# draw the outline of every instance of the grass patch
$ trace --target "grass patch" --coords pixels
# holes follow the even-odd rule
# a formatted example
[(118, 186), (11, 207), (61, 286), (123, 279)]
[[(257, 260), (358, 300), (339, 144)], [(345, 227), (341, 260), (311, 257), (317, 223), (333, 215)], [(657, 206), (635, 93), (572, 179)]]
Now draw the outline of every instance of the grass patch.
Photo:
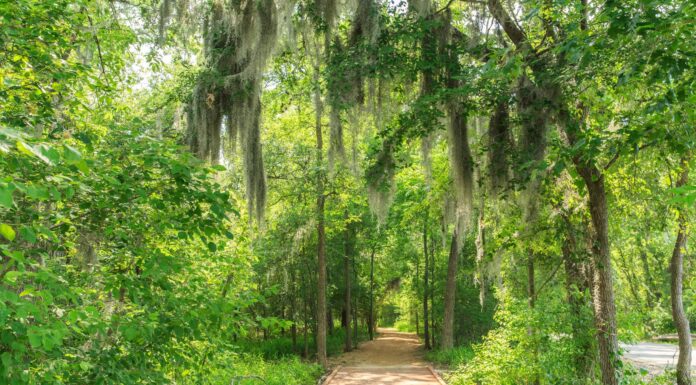
[[(239, 352), (250, 353), (261, 357), (267, 360), (279, 359), (292, 356), (302, 355), (304, 351), (304, 340), (303, 335), (298, 334), (297, 339), (297, 345), (293, 347), (291, 336), (275, 336), (267, 340), (257, 339), (248, 339), (240, 340), (234, 344)], [(331, 334), (327, 334), (327, 355), (332, 356), (337, 355), (343, 352), (345, 336), (345, 330), (341, 328), (335, 328)], [(316, 345), (314, 337), (311, 334), (308, 338), (308, 346), (309, 358), (313, 358), (316, 354)], [(367, 340), (367, 334), (361, 330), (356, 342), (354, 338), (354, 344)]]
[(453, 367), (453, 368), (464, 364), (469, 361), (474, 357), (474, 352), (471, 345), (462, 345), (451, 349), (443, 350), (439, 349), (430, 351), (426, 353), (426, 359), (438, 365)]
[(227, 353), (216, 356), (211, 364), (211, 371), (202, 381), (182, 382), (182, 384), (199, 385), (228, 385), (232, 383), (238, 385), (313, 385), (323, 373), (323, 369), (318, 364), (302, 361), (296, 356), (270, 360), (266, 360), (262, 357), (244, 353), (244, 354)]

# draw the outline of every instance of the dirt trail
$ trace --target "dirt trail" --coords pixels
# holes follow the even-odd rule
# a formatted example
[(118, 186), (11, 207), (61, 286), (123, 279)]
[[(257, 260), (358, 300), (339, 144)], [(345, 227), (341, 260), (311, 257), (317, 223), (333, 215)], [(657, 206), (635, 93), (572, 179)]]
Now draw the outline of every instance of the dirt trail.
[(373, 341), (365, 342), (352, 352), (346, 353), (332, 360), (331, 365), (341, 367), (324, 385), (360, 385), (364, 384), (383, 385), (440, 385), (444, 384), (435, 377), (424, 359), (424, 354), (422, 345), (414, 334), (398, 332), (392, 329), (380, 329), (378, 338)]

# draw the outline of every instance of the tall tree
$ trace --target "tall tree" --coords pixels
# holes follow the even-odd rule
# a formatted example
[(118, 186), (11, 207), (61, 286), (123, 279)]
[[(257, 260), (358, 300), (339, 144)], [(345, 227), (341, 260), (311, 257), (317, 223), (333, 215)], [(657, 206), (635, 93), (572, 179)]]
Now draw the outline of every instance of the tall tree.
[[(678, 209), (677, 218), (678, 227), (676, 240), (670, 263), (670, 270), (671, 278), (670, 282), (671, 300), (672, 318), (679, 337), (679, 355), (676, 367), (678, 385), (691, 385), (691, 361), (692, 347), (691, 334), (689, 320), (684, 310), (683, 299), (683, 263), (687, 240), (687, 221), (685, 209)], [(679, 178), (677, 179), (676, 188), (682, 188), (688, 184), (689, 156), (684, 156), (681, 160)]]

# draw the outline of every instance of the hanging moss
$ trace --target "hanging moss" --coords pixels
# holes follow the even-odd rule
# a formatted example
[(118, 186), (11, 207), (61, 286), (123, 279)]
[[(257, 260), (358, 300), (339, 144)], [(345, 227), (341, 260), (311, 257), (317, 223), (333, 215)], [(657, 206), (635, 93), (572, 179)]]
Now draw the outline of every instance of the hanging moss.
[(448, 127), (450, 164), (451, 166), (453, 182), (457, 200), (457, 216), (462, 219), (464, 225), (468, 224), (472, 212), (473, 190), (473, 161), (468, 141), (468, 127), (465, 115), (455, 106), (451, 106), (449, 111), (450, 119)]
[(539, 166), (544, 157), (547, 145), (547, 130), (550, 113), (548, 109), (554, 101), (555, 95), (546, 95), (541, 93), (542, 87), (535, 86), (527, 76), (521, 76), (518, 86), (518, 103), (522, 132), (520, 140), (519, 155), (522, 168), (518, 170), (518, 179), (526, 185), (521, 197), (521, 203), (526, 221), (533, 221), (538, 211), (538, 197), (541, 181)]
[(266, 185), (261, 144), (260, 121), (261, 110), (260, 99), (263, 71), (278, 39), (278, 10), (273, 0), (246, 1), (240, 0), (215, 0), (210, 3), (203, 27), (204, 47), (206, 69), (199, 78), (194, 90), (189, 107), (188, 128), (189, 145), (197, 156), (213, 163), (218, 163), (222, 154), (221, 138), (224, 132), (231, 145), (226, 147), (233, 151), (235, 143), (240, 142), (243, 149), (246, 187), (249, 214), (262, 221), (266, 197)]
[(396, 167), (396, 163), (393, 152), (393, 147), (389, 142), (385, 142), (376, 157), (375, 163), (368, 169), (366, 174), (368, 193), (368, 202), (371, 210), (376, 217), (379, 223), (382, 224), (386, 221), (389, 209), (393, 200), (394, 188), (394, 178)]
[(434, 140), (434, 134), (433, 133), (421, 137), (421, 144), (420, 148), (421, 152), (421, 163), (427, 188), (429, 189), (432, 185), (433, 178), (432, 173), (432, 164), (431, 153)]
[(511, 148), (511, 137), (509, 121), (509, 109), (507, 101), (502, 101), (496, 104), (489, 121), (488, 142), (488, 166), (491, 191), (494, 196), (505, 188), (508, 183), (509, 173), (508, 155)]

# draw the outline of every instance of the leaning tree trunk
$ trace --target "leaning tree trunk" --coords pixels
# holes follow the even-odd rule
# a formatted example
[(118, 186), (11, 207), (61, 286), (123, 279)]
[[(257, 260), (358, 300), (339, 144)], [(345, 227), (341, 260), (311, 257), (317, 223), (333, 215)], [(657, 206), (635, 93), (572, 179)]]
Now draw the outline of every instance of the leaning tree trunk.
[[(678, 228), (677, 237), (670, 264), (671, 282), (671, 304), (673, 321), (679, 337), (679, 355), (676, 369), (677, 385), (692, 385), (690, 367), (691, 363), (692, 343), (691, 338), (689, 321), (685, 312), (683, 302), (683, 267), (684, 251), (686, 247), (687, 233), (687, 220), (684, 210), (679, 210), (678, 215)], [(688, 161), (685, 157), (682, 161), (682, 170), (681, 175), (677, 183), (677, 187), (681, 187), (687, 184), (688, 180)]]
[(444, 350), (453, 348), (454, 342), (454, 313), (455, 305), (456, 279), (458, 264), (459, 248), (459, 235), (456, 228), (453, 232), (449, 256), (444, 298), (444, 311), (441, 340), (441, 348)]

